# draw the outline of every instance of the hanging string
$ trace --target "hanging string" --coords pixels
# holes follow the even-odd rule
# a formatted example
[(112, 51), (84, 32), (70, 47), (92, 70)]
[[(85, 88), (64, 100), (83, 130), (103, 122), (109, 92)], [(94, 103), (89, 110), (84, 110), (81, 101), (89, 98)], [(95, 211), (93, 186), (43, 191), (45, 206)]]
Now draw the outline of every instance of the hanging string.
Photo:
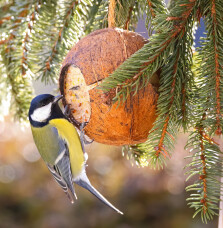
[(110, 0), (109, 6), (108, 19), (108, 27), (110, 28), (114, 28), (115, 26), (115, 12), (116, 0)]

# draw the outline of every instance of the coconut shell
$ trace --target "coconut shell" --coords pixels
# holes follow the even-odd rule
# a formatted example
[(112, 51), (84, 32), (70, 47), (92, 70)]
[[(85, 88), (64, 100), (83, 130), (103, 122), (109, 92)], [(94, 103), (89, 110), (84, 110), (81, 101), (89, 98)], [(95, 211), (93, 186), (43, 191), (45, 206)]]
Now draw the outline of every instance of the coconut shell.
[[(114, 90), (108, 93), (104, 93), (96, 88), (89, 90), (91, 113), (89, 121), (84, 130), (86, 134), (97, 142), (113, 145), (129, 145), (144, 142), (147, 138), (149, 130), (151, 129), (156, 118), (155, 114), (158, 95), (157, 91), (159, 79), (156, 72), (146, 87), (142, 89), (134, 96), (131, 94), (125, 103), (120, 105), (117, 108), (117, 103), (112, 104), (112, 99), (115, 94)], [(128, 31), (124, 31), (119, 29), (108, 28), (106, 29), (98, 30), (81, 39), (70, 51), (63, 62), (59, 81), (61, 94), (65, 95), (65, 104), (67, 104), (69, 93), (65, 94), (65, 84), (67, 73), (70, 66), (79, 68), (85, 80), (86, 85), (90, 86), (102, 80), (107, 77), (122, 63), (145, 44), (146, 40), (140, 35), (136, 33)]]

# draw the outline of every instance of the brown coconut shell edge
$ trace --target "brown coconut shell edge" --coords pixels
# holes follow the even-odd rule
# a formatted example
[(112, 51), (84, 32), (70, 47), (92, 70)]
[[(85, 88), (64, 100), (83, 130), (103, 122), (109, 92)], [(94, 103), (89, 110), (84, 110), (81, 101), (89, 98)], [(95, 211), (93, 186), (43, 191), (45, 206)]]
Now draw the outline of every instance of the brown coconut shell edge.
[[(91, 102), (91, 109), (92, 111), (90, 120), (85, 129), (85, 133), (91, 138), (98, 142), (106, 144), (117, 145), (124, 145), (128, 144), (130, 145), (144, 142), (147, 138), (149, 130), (151, 129), (156, 118), (155, 111), (156, 113), (156, 106), (158, 95), (157, 91), (159, 83), (159, 72), (154, 74), (147, 86), (139, 91), (134, 97), (132, 93), (125, 103), (117, 107), (117, 104), (112, 104), (111, 100), (114, 96), (114, 90), (109, 93), (104, 94), (96, 88), (89, 91)], [(87, 42), (87, 38), (91, 40), (96, 36), (100, 35), (106, 32), (113, 33), (113, 32), (118, 33), (118, 36), (122, 38), (126, 38), (125, 42), (131, 44), (136, 44), (132, 51), (127, 48), (121, 61), (119, 60), (112, 65), (113, 68), (106, 71), (101, 74), (97, 74), (97, 79), (95, 76), (95, 72), (87, 72), (85, 65), (83, 58), (79, 62), (77, 52), (86, 53), (86, 51), (81, 48), (77, 47), (78, 43), (71, 50), (63, 62), (60, 75), (59, 82), (61, 94), (64, 94), (64, 77), (70, 65), (73, 65), (79, 68), (84, 76), (87, 84), (89, 85), (101, 80), (110, 74), (123, 62), (146, 43), (146, 41), (141, 35), (128, 31), (124, 31), (120, 36), (120, 31), (111, 28), (107, 29), (97, 30), (81, 40)], [(66, 104), (65, 98), (63, 99), (64, 106)], [(73, 116), (71, 116), (72, 121), (75, 124)], [(132, 41), (131, 36), (134, 36), (134, 42)], [(135, 38), (140, 41), (135, 42)], [(87, 67), (89, 70), (89, 62)], [(137, 116), (136, 120), (133, 118)], [(130, 34), (130, 39), (128, 35), (128, 34)], [(118, 123), (120, 124), (113, 124)]]

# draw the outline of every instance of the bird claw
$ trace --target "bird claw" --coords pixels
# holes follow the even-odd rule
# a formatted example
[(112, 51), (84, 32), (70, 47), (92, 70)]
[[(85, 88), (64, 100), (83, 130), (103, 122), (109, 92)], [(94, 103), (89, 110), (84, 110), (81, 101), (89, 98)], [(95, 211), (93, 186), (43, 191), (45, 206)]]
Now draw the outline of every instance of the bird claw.
[(83, 139), (84, 144), (88, 144), (87, 145), (92, 143), (94, 140), (88, 141), (85, 136), (85, 134), (84, 127), (89, 123), (87, 122), (83, 122), (83, 124), (82, 122), (80, 126), (81, 136), (82, 141)]
[[(81, 123), (76, 120), (74, 119), (76, 118), (72, 118), (72, 123), (73, 121), (75, 125), (79, 127), (80, 131), (80, 138), (82, 147), (84, 152), (85, 152), (84, 145), (85, 144), (87, 145), (92, 143), (95, 140), (89, 141), (87, 140), (85, 136), (85, 133), (84, 128), (88, 123), (89, 122), (85, 122)], [(73, 109), (70, 109), (71, 104), (67, 104), (65, 107), (64, 111), (64, 115), (70, 120), (70, 115)]]
[(86, 139), (85, 134), (84, 128), (87, 124), (89, 122), (82, 122), (84, 123), (80, 123), (80, 139), (83, 151), (85, 154), (85, 150), (84, 145), (86, 144), (90, 144), (95, 140), (89, 141)]
[(87, 122), (82, 122), (84, 123), (80, 123), (80, 130), (83, 131), (84, 131), (84, 127), (89, 123)]
[(87, 140), (85, 136), (84, 137), (84, 142), (87, 146), (88, 145), (94, 142), (94, 139), (93, 139), (90, 141)]

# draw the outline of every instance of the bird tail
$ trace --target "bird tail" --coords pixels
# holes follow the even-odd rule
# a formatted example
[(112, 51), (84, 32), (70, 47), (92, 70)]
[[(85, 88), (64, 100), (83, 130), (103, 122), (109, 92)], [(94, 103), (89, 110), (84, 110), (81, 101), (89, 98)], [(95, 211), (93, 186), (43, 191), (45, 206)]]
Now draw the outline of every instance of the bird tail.
[(80, 186), (86, 189), (94, 195), (101, 201), (106, 205), (113, 209), (115, 211), (123, 215), (123, 212), (122, 212), (115, 207), (103, 196), (92, 186), (85, 172), (82, 172), (82, 173), (79, 177), (74, 179), (74, 182)]

